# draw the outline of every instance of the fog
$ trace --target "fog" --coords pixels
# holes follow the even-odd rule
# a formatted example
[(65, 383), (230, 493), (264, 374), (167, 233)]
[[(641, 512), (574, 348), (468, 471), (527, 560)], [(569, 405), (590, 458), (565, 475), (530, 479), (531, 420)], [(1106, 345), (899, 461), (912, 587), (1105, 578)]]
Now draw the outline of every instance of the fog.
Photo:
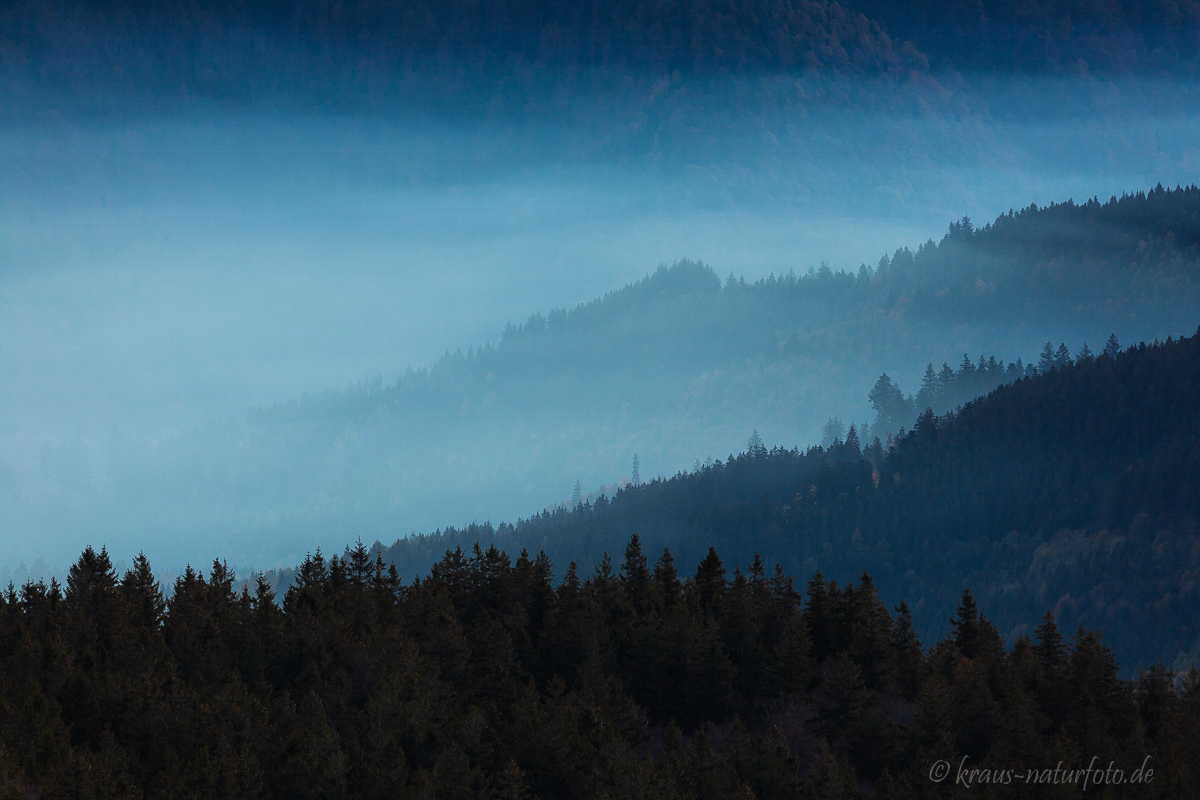
[[(545, 463), (540, 468), (564, 473), (559, 491), (535, 481), (493, 511), (472, 500), (470, 481), (452, 486), (407, 483), (384, 530), (355, 516), (326, 526), (271, 520), (269, 537), (249, 522), (238, 526), (185, 492), (114, 506), (112, 441), (158, 443), (211, 426), (246, 426), (247, 411), (376, 379), (386, 386), (449, 351), (499, 342), (506, 324), (604, 295), (683, 257), (748, 279), (829, 265), (850, 271), (898, 248), (940, 238), (949, 222), (967, 215), (981, 225), (1012, 208), (1194, 182), (1200, 172), (1200, 106), (1194, 89), (1164, 81), (1040, 80), (965, 82), (903, 86), (881, 101), (878, 86), (850, 83), (813, 101), (801, 82), (786, 90), (770, 80), (760, 101), (744, 82), (708, 82), (685, 104), (637, 116), (645, 104), (613, 94), (552, 120), (538, 114), (449, 115), (408, 108), (346, 112), (204, 103), (108, 116), (59, 113), (34, 97), (6, 110), (0, 136), (0, 375), (0, 565), (41, 558), (53, 566), (69, 563), (84, 545), (108, 543), (117, 559), (141, 550), (166, 569), (226, 556), (242, 566), (276, 566), (318, 545), (337, 550), (359, 535), (367, 542), (437, 525), (531, 513), (567, 498), (577, 473), (595, 485), (616, 483), (628, 469), (625, 445), (673, 435), (660, 421), (612, 444), (611, 468)], [(662, 457), (642, 467), (648, 478), (739, 447), (752, 422), (728, 419), (725, 434), (693, 445), (656, 446)], [(834, 408), (795, 408), (807, 420), (767, 444), (803, 445)], [(947, 352), (914, 353), (891, 374), (915, 377), (925, 362), (958, 358), (961, 336), (947, 330)], [(1189, 332), (1143, 315), (1116, 331), (1124, 341)], [(562, 425), (571, 408), (539, 409), (533, 400), (523, 425)], [(841, 412), (842, 419), (864, 419), (869, 379), (839, 389), (860, 404)], [(52, 462), (67, 450), (79, 456), (77, 483), (66, 489)], [(997, 339), (988, 350), (1006, 358), (1036, 358), (1028, 343)], [(485, 426), (473, 432), (472, 452), (503, 446)], [(1084, 335), (1050, 320), (1044, 338)], [(811, 381), (827, 380), (821, 364), (813, 364)], [(1094, 349), (1108, 330), (1089, 332)]]

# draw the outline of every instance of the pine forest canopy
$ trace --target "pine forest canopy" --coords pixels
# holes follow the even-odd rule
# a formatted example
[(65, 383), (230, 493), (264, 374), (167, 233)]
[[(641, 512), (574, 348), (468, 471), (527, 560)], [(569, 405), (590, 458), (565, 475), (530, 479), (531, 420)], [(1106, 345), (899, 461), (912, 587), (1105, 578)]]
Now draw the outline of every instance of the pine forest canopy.
[(87, 549), (70, 571), (66, 587), (33, 583), (0, 596), (0, 707), (0, 784), (10, 796), (212, 797), (764, 797), (942, 797), (945, 788), (928, 777), (941, 761), (1012, 764), (996, 769), (1085, 770), (1092, 758), (1133, 778), (1115, 796), (1183, 797), (1191, 789), (1200, 759), (1200, 671), (1178, 675), (1156, 666), (1128, 680), (1096, 631), (1064, 632), (1048, 611), (1035, 628), (1008, 646), (970, 591), (960, 594), (949, 634), (926, 650), (904, 602), (891, 611), (868, 574), (841, 586), (816, 573), (802, 591), (784, 571), (757, 558), (731, 573), (711, 547), (692, 574), (665, 552), (653, 562), (635, 534), (626, 542), (619, 568), (607, 556), (582, 578), (573, 564), (555, 587), (546, 555), (511, 557), (494, 547), (448, 552), (425, 577), (408, 584), (360, 545), (341, 558), (308, 557), (281, 602), (264, 581), (238, 593), (228, 567), (216, 561), (207, 577), (188, 568), (167, 600), (143, 557), (120, 578), (105, 552)]

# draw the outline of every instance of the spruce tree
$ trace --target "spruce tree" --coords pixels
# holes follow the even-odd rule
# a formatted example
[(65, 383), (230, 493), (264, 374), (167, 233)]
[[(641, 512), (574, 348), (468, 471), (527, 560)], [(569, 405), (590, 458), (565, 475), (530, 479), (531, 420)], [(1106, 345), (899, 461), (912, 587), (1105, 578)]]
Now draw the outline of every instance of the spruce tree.
[(1055, 365), (1055, 352), (1051, 342), (1047, 340), (1041, 353), (1037, 367), (1039, 372), (1043, 374), (1048, 373)]
[(1071, 365), (1072, 361), (1068, 348), (1061, 342), (1054, 355), (1054, 367), (1061, 368)]
[(1102, 352), (1102, 355), (1112, 358), (1116, 358), (1121, 351), (1120, 345), (1116, 336), (1115, 333), (1111, 333), (1107, 340)]

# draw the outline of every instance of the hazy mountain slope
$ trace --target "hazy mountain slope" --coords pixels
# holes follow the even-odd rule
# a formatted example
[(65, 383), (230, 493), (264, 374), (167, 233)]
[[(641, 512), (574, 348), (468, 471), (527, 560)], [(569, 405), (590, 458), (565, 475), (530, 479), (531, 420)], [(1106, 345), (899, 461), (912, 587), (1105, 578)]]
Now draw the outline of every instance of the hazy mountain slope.
[[(707, 267), (684, 263), (573, 311), (557, 310), (506, 331), (497, 345), (447, 357), (388, 386), (308, 399), (251, 415), (248, 432), (283, 449), (297, 439), (326, 450), (314, 467), (324, 468), (337, 446), (361, 448), (340, 467), (359, 500), (368, 503), (374, 476), (391, 481), (392, 491), (420, 493), (423, 479), (462, 497), (480, 518), (508, 519), (550, 500), (565, 498), (578, 477), (588, 490), (627, 475), (633, 453), (640, 453), (646, 474), (675, 471), (709, 455), (719, 457), (741, 449), (753, 428), (772, 441), (790, 444), (819, 441), (819, 427), (831, 413), (852, 421), (869, 419), (866, 394), (884, 369), (912, 388), (926, 360), (957, 360), (964, 351), (1033, 359), (1047, 339), (1099, 346), (1110, 330), (1127, 340), (1190, 332), (1200, 295), (1200, 192), (1187, 190), (1095, 204), (1024, 211), (974, 233), (955, 226), (940, 245), (902, 251), (855, 276), (827, 271), (746, 285), (728, 280), (723, 288)], [(377, 468), (379, 457), (404, 459), (402, 477)], [(306, 454), (290, 465), (314, 463)]]
[(407, 575), (420, 574), (449, 547), (494, 543), (509, 550), (545, 551), (558, 566), (573, 558), (588, 570), (605, 550), (616, 554), (630, 534), (638, 533), (650, 553), (668, 546), (681, 564), (695, 563), (711, 545), (744, 564), (756, 553), (805, 576), (820, 569), (844, 582), (868, 570), (887, 599), (909, 599), (923, 637), (941, 636), (963, 586), (972, 586), (1006, 636), (1027, 632), (1050, 607), (1068, 630), (1079, 624), (1098, 627), (1125, 664), (1195, 663), (1200, 656), (1200, 637), (1194, 619), (1200, 563), (1200, 397), (1200, 335), (1159, 345), (1133, 347), (1118, 356), (1087, 359), (1001, 388), (946, 418), (927, 416), (887, 454), (841, 445), (826, 451), (755, 450), (691, 474), (620, 491), (613, 498), (499, 527), (478, 527), (401, 540), (381, 551)]
[(100, 5), (62, 0), (42, 0), (10, 6), (0, 18), (7, 35), (0, 40), (0, 65), (15, 75), (35, 66), (40, 80), (78, 94), (80, 87), (104, 85), (110, 92), (178, 100), (189, 95), (229, 98), (373, 96), (372, 102), (403, 98), (421, 83), (438, 89), (420, 92), (424, 102), (435, 102), (439, 91), (463, 98), (498, 93), (516, 108), (530, 89), (540, 94), (549, 71), (559, 89), (577, 88), (613, 71), (688, 75), (829, 72), (905, 79), (935, 69), (1016, 73), (1190, 74), (1195, 68), (1200, 9), (1195, 2), (1170, 3), (1126, 0), (1097, 7), (1056, 1), (1033, 3), (914, 3), (747, 0), (718, 4), (701, 1), (554, 3), (540, 1), (423, 3), (415, 0), (375, 0), (346, 6), (321, 0), (242, 4), (209, 2), (150, 4), (134, 0)]
[(515, 518), (568, 498), (577, 479), (586, 493), (629, 478), (633, 454), (641, 456), (643, 476), (672, 472), (743, 449), (751, 430), (784, 445), (820, 441), (820, 428), (831, 414), (860, 423), (874, 419), (866, 397), (882, 371), (914, 393), (926, 363), (957, 362), (964, 352), (1032, 360), (1048, 339), (1098, 349), (1111, 331), (1126, 342), (1190, 332), (1200, 300), (1200, 190), (1193, 188), (1021, 211), (980, 229), (956, 222), (941, 243), (903, 250), (853, 274), (822, 270), (747, 284), (735, 279), (722, 283), (707, 266), (684, 262), (573, 311), (556, 310), (505, 331), (497, 344), (453, 354), (386, 385), (383, 380), (252, 412), (245, 421), (213, 421), (177, 437), (154, 441), (115, 430), (103, 444), (104, 473), (91, 474), (85, 442), (66, 440), (45, 449), (41, 475), (8, 482), (10, 525), (52, 536), (68, 531), (136, 550), (139, 536), (152, 531), (203, 539), (237, 564), (269, 564), (296, 559), (317, 543), (393, 537), (450, 524)]

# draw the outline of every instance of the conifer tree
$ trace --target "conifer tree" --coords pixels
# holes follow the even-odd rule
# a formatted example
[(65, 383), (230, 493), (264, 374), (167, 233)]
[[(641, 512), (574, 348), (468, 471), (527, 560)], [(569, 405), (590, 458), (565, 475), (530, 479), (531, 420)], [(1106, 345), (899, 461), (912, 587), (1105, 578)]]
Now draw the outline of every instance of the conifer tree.
[(1111, 358), (1115, 358), (1119, 355), (1121, 350), (1120, 345), (1115, 333), (1111, 333), (1106, 342), (1101, 355), (1107, 356)]
[(1054, 367), (1061, 368), (1068, 366), (1072, 363), (1071, 357), (1068, 349), (1064, 343), (1061, 342), (1054, 355)]
[(1055, 367), (1055, 352), (1051, 342), (1047, 340), (1041, 353), (1037, 367), (1039, 372), (1045, 374)]
[(647, 560), (642, 550), (639, 535), (634, 533), (626, 546), (624, 562), (620, 572), (621, 584), (634, 609), (643, 614), (651, 606), (651, 576)]
[(662, 603), (669, 609), (679, 601), (681, 588), (673, 557), (668, 549), (664, 549), (663, 554), (656, 563), (653, 572), (653, 577), (656, 588)]
[(1045, 673), (1050, 674), (1059, 670), (1065, 665), (1066, 657), (1066, 649), (1063, 643), (1063, 638), (1059, 632), (1053, 615), (1048, 609), (1043, 617), (1043, 621), (1035, 631), (1035, 642), (1034, 649), (1042, 668)]
[(156, 629), (161, 625), (166, 607), (166, 601), (158, 582), (154, 577), (148, 560), (143, 551), (136, 556), (133, 565), (126, 573), (121, 582), (121, 589), (134, 623), (150, 629)]
[(698, 566), (693, 582), (700, 608), (710, 612), (715, 611), (718, 603), (724, 596), (726, 590), (725, 569), (715, 549), (710, 546), (707, 554)]

